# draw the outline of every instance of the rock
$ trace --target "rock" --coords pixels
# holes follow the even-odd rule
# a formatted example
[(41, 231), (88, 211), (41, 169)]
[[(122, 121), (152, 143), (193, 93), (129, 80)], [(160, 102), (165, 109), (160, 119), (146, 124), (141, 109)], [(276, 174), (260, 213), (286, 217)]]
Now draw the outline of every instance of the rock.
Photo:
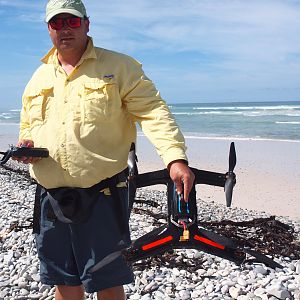
[(226, 294), (229, 290), (229, 286), (227, 285), (223, 285), (221, 288), (221, 292), (222, 294)]
[(20, 295), (23, 296), (27, 296), (29, 293), (30, 292), (26, 289), (22, 288), (20, 291)]
[(259, 266), (257, 267), (253, 270), (255, 272), (253, 273), (265, 275), (269, 272), (268, 271), (266, 268)]
[(180, 272), (177, 268), (173, 268), (173, 270), (172, 271), (174, 276), (180, 276)]
[(144, 290), (146, 291), (146, 292), (151, 290), (157, 287), (157, 283), (154, 281), (151, 282), (146, 286)]
[(134, 294), (129, 297), (129, 299), (134, 300), (140, 300), (140, 295), (137, 293)]
[(185, 290), (181, 290), (179, 293), (180, 297), (181, 300), (187, 300), (191, 299), (191, 295), (190, 291)]
[(38, 274), (32, 274), (31, 277), (34, 281), (39, 282), (40, 282), (40, 275)]
[(40, 293), (36, 293), (38, 294), (30, 294), (26, 297), (30, 300), (37, 300), (41, 298), (42, 296), (42, 294)]
[(244, 287), (247, 286), (247, 282), (242, 278), (240, 276), (237, 280), (237, 283), (240, 285)]
[(14, 252), (11, 250), (9, 250), (4, 256), (4, 264), (9, 265), (7, 266), (11, 265), (14, 259)]
[(270, 295), (272, 295), (279, 299), (282, 299), (291, 298), (291, 295), (289, 291), (285, 288), (283, 287), (273, 286), (267, 289), (267, 293)]
[(256, 296), (260, 296), (266, 293), (266, 290), (264, 288), (260, 287), (254, 290), (254, 295)]
[(214, 285), (213, 284), (209, 284), (206, 288), (205, 290), (207, 294), (209, 294), (213, 292), (214, 290)]
[(298, 260), (298, 264), (297, 262), (295, 269), (296, 274), (300, 275), (300, 263)]
[[(127, 299), (138, 300), (189, 300), (228, 300), (232, 299), (241, 300), (257, 300), (300, 299), (300, 262), (289, 258), (276, 258), (277, 262), (283, 265), (283, 269), (274, 270), (263, 265), (254, 265), (246, 264), (241, 267), (229, 261), (192, 249), (188, 250), (180, 249), (171, 253), (174, 264), (145, 265), (145, 267), (133, 267), (135, 276), (135, 282), (125, 286)], [(40, 283), (39, 264), (34, 242), (33, 236), (30, 230), (25, 229), (19, 232), (11, 232), (0, 244), (0, 300), (54, 300), (54, 288)], [(20, 188), (20, 184), (24, 181), (19, 174), (12, 174), (2, 168), (0, 172), (1, 183), (0, 190), (1, 212), (0, 224), (4, 231), (9, 228), (8, 224), (26, 219), (32, 212), (32, 200), (34, 196), (34, 186), (26, 183), (26, 187)], [(210, 220), (217, 221), (222, 215), (225, 219), (240, 220), (248, 220), (253, 218), (266, 216), (265, 214), (233, 208), (229, 211), (223, 206), (216, 203), (204, 202), (199, 199), (201, 207), (199, 211), (199, 220), (204, 214)], [(133, 240), (153, 228), (153, 218), (146, 215), (132, 212), (130, 227), (137, 228), (132, 234)], [(155, 199), (159, 204), (158, 208), (152, 210), (156, 213), (167, 213), (166, 201), (162, 200), (165, 193), (152, 191), (148, 194), (137, 192), (146, 199)], [(202, 265), (199, 269), (190, 271), (188, 264), (191, 260)], [(14, 181), (3, 179), (3, 172), (20, 178)], [(95, 300), (95, 295), (85, 294), (87, 300)], [(147, 210), (148, 206), (136, 203)], [(300, 222), (292, 222), (300, 228)]]
[(236, 298), (240, 295), (241, 289), (236, 287), (231, 287), (229, 288), (229, 292), (230, 296), (234, 299), (238, 299)]

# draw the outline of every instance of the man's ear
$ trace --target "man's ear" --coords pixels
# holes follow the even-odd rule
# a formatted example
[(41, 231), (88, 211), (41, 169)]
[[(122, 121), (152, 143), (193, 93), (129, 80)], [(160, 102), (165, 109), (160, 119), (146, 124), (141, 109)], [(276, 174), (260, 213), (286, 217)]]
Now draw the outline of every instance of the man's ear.
[(89, 18), (85, 18), (87, 19), (84, 19), (84, 21), (86, 28), (87, 34), (89, 32), (89, 28), (90, 24)]
[(50, 26), (48, 22), (47, 25), (48, 32), (50, 35)]

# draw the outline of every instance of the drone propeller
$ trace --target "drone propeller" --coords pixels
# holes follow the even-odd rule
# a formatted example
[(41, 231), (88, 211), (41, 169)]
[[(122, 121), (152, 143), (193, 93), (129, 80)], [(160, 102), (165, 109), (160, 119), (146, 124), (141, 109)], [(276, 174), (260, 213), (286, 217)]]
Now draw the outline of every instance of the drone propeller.
[(234, 142), (231, 142), (229, 156), (229, 172), (233, 172), (234, 169), (236, 165), (236, 154)]
[(224, 188), (225, 192), (226, 199), (226, 203), (227, 207), (230, 207), (231, 205), (232, 200), (233, 188), (236, 182), (236, 177), (233, 171), (235, 167), (236, 163), (236, 155), (234, 143), (233, 141), (230, 146), (229, 159), (229, 170), (226, 175), (226, 180)]
[(135, 144), (133, 143), (132, 142), (131, 147), (129, 153), (127, 162), (128, 166), (128, 188), (129, 208), (131, 211), (133, 204), (136, 192), (136, 188), (137, 189), (135, 177), (138, 173), (137, 163), (137, 158), (135, 148)]
[(133, 176), (137, 174), (138, 173), (137, 166), (136, 161), (137, 163), (137, 158), (135, 149), (135, 145), (136, 144), (132, 143), (130, 149), (128, 157), (128, 161), (127, 161), (129, 172), (129, 176)]

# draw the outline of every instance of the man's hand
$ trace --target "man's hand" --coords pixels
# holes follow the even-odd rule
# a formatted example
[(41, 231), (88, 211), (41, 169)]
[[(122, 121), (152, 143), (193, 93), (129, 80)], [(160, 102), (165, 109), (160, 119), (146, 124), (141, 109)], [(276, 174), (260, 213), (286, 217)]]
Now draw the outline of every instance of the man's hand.
[[(176, 186), (176, 190), (178, 194), (183, 194), (184, 198), (184, 199), (187, 203), (189, 194), (193, 186), (195, 176), (194, 174), (188, 166), (185, 160), (177, 160), (172, 162), (168, 165), (169, 174), (170, 173), (171, 178), (174, 182)], [(183, 191), (182, 185), (184, 186), (184, 190)]]
[[(19, 162), (26, 163), (24, 164), (34, 163), (40, 160), (42, 158), (38, 157), (12, 157), (13, 160), (17, 160)], [(18, 142), (17, 147), (30, 147), (30, 148), (34, 147), (34, 142), (31, 140), (22, 140)]]

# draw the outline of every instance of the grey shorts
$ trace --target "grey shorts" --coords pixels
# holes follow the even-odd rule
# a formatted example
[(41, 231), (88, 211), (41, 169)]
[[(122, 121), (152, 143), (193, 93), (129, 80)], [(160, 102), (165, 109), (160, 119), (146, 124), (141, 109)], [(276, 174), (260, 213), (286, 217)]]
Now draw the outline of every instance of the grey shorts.
[[(130, 283), (133, 281), (133, 273), (131, 267), (127, 265), (122, 256), (118, 255), (118, 251), (124, 246), (123, 241), (128, 246), (130, 242), (130, 234), (128, 229), (121, 235), (120, 229), (116, 220), (117, 216), (114, 210), (112, 197), (99, 192), (99, 198), (94, 207), (91, 215), (87, 222), (76, 224), (68, 224), (53, 219), (49, 217), (49, 208), (51, 209), (48, 198), (41, 196), (41, 207), (40, 230), (39, 234), (36, 234), (36, 241), (38, 254), (40, 261), (40, 268), (41, 282), (48, 285), (66, 285), (73, 286), (84, 285), (86, 291), (90, 293), (100, 291), (105, 289)], [(118, 188), (121, 201), (120, 205), (125, 205), (123, 211), (127, 212), (128, 202), (126, 188)], [(113, 256), (113, 259), (106, 259)], [(125, 216), (128, 220), (129, 216)]]

